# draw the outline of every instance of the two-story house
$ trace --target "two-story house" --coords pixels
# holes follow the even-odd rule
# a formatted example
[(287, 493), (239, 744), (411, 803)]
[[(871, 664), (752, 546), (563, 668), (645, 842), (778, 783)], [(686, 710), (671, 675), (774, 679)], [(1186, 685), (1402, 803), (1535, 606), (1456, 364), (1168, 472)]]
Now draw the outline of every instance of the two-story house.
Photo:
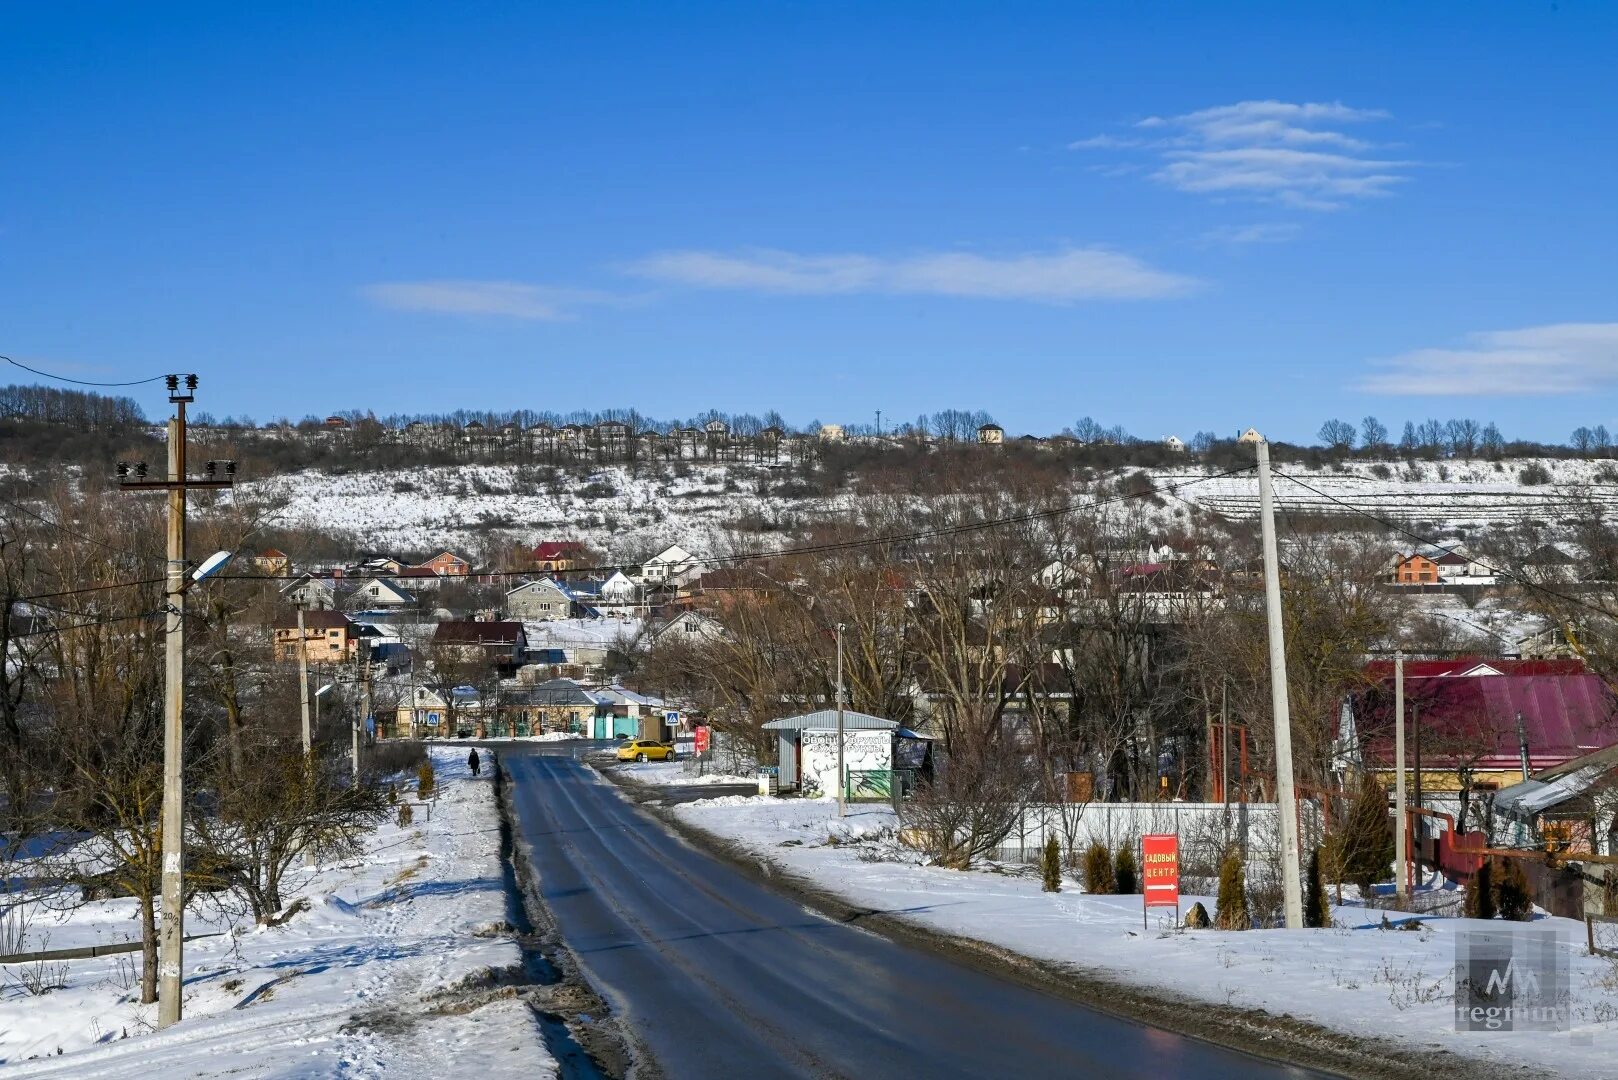
[(472, 568), (470, 562), (446, 550), (418, 565), (422, 568), (431, 570), (441, 577), (465, 577), (470, 575)]
[(563, 620), (573, 617), (576, 601), (572, 592), (567, 586), (549, 577), (525, 582), (508, 591), (505, 603), (506, 613), (512, 618), (525, 621), (548, 621)]
[(498, 669), (513, 672), (522, 663), (527, 647), (526, 635), (521, 622), (504, 620), (497, 621), (452, 620), (439, 623), (433, 637), (434, 648), (445, 655), (472, 662), (483, 661)]
[(345, 601), (345, 607), (350, 610), (402, 610), (416, 607), (418, 602), (416, 597), (387, 577), (355, 579)]
[[(357, 626), (343, 613), (328, 609), (316, 609), (303, 612), (303, 630), (301, 646), (310, 664), (337, 664), (353, 660), (359, 635)], [(277, 619), (272, 628), (275, 658), (280, 661), (297, 660), (300, 643), (297, 612), (290, 612)]]
[(699, 564), (695, 556), (676, 544), (671, 544), (643, 564), (640, 571), (640, 581), (646, 586), (655, 588), (667, 584), (681, 584), (690, 579), (697, 572)]

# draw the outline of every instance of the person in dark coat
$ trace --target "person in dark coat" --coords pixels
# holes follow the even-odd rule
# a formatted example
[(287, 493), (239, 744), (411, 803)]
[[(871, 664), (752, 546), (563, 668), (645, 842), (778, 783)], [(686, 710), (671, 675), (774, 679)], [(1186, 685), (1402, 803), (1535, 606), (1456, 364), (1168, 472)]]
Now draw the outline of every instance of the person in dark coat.
[(477, 751), (475, 748), (470, 751), (468, 759), (468, 764), (471, 772), (474, 777), (478, 776), (480, 772), (480, 759)]

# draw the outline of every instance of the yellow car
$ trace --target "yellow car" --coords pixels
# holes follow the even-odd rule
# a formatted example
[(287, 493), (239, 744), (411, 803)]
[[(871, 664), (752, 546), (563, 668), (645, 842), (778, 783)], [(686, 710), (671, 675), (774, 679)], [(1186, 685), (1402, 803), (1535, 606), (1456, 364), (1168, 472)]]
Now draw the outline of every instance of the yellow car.
[(641, 762), (674, 760), (676, 756), (675, 748), (668, 744), (647, 740), (638, 740), (630, 739), (617, 748), (617, 760), (622, 761), (634, 761)]

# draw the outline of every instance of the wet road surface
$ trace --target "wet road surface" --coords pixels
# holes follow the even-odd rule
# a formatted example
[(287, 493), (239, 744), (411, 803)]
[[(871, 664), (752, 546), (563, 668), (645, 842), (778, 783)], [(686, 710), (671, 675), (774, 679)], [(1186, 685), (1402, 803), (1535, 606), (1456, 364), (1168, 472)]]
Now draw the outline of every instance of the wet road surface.
[(1320, 1077), (1324, 1074), (1274, 1063), (1104, 1014), (813, 912), (682, 841), (570, 754), (501, 748), (500, 760), (511, 778), (519, 847), (526, 847), (542, 897), (585, 972), (670, 1080), (740, 1077), (1065, 1077), (1236, 1078)]

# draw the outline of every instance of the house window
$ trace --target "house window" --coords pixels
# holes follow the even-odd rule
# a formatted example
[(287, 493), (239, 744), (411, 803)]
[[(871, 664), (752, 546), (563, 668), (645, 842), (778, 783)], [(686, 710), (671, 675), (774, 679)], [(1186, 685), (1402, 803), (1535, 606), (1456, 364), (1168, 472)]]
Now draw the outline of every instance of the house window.
[(692, 622), (687, 622), (684, 626), (684, 631), (689, 634), (697, 632), (697, 625)]

